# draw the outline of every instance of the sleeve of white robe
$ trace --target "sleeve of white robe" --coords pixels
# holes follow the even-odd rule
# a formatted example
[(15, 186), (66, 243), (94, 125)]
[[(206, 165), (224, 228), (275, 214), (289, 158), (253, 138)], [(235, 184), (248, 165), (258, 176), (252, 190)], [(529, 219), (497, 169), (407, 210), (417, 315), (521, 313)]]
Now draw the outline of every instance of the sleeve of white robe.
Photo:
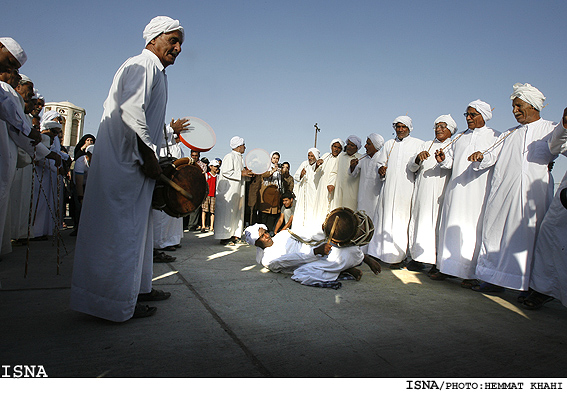
[[(376, 158), (377, 168), (379, 169), (387, 164), (388, 159), (388, 155), (391, 150), (392, 146), (395, 142), (394, 140), (393, 140), (386, 141), (378, 153), (375, 154), (379, 156)], [(378, 176), (377, 174), (379, 180), (384, 181), (386, 177), (386, 176), (383, 177), (378, 174)]]
[[(138, 135), (144, 144), (153, 150), (158, 158), (158, 147), (152, 142), (149, 131), (146, 119), (146, 108), (150, 101), (154, 79), (154, 75), (148, 72), (149, 68), (136, 65), (126, 65), (121, 77), (123, 78), (122, 85), (124, 88), (121, 95), (120, 102), (121, 117), (124, 124)], [(140, 162), (142, 161), (141, 157), (138, 155)]]
[[(242, 178), (242, 173), (239, 166), (236, 165), (235, 161), (239, 158), (235, 155), (230, 155), (230, 160), (226, 160), (226, 156), (221, 166), (221, 170), (222, 176), (230, 180), (236, 181), (240, 181)], [(224, 165), (226, 161), (226, 166)]]
[(552, 133), (550, 140), (548, 142), (549, 148), (552, 154), (557, 155), (563, 153), (567, 151), (567, 129), (564, 128), (561, 121), (555, 128)]
[(12, 97), (13, 93), (8, 88), (9, 85), (4, 82), (0, 82), (2, 89), (0, 89), (0, 119), (4, 121), (15, 129), (18, 133), (22, 133), (27, 136), (31, 132), (31, 127), (25, 120), (25, 116), (23, 110), (17, 102)]
[(426, 141), (419, 150), (419, 153), (414, 156), (410, 161), (407, 166), (408, 170), (415, 173), (421, 168), (422, 164), (423, 163), (417, 164), (416, 161), (417, 157), (421, 152), (426, 151), (427, 151), (427, 146), (431, 146), (431, 141)]
[(439, 163), (440, 168), (449, 170), (452, 169), (453, 165), (453, 160), (454, 160), (452, 144), (449, 147), (444, 150), (445, 158), (446, 159)]

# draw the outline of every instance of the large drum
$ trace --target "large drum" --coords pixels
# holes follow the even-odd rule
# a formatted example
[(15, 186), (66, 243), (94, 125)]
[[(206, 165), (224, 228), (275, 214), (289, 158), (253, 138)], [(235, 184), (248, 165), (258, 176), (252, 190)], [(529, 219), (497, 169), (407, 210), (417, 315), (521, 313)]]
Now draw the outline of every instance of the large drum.
[(323, 225), (323, 230), (327, 238), (331, 237), (331, 232), (336, 217), (337, 219), (337, 224), (330, 240), (339, 247), (352, 246), (362, 246), (369, 243), (374, 233), (374, 227), (371, 219), (362, 211), (355, 212), (351, 209), (344, 207), (335, 209), (328, 214)]
[(208, 185), (200, 167), (195, 164), (189, 164), (189, 158), (182, 158), (174, 161), (167, 159), (159, 162), (163, 170), (163, 175), (178, 185), (191, 195), (191, 199), (189, 199), (165, 182), (160, 180), (156, 181), (152, 202), (152, 208), (163, 211), (167, 214), (173, 217), (183, 217), (187, 216), (201, 205), (208, 193)]

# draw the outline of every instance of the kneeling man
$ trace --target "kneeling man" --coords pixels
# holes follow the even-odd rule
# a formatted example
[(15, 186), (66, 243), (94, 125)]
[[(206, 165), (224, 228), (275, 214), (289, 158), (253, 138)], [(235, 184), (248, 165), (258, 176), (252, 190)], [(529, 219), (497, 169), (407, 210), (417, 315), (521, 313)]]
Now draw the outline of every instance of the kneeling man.
[(341, 283), (337, 281), (340, 274), (346, 272), (352, 275), (356, 280), (360, 280), (362, 272), (355, 267), (365, 262), (376, 275), (382, 270), (380, 264), (370, 256), (363, 254), (359, 246), (335, 247), (325, 241), (325, 235), (321, 232), (309, 238), (304, 238), (288, 230), (280, 232), (272, 238), (267, 230), (266, 225), (256, 224), (245, 229), (245, 238), (248, 244), (257, 246), (256, 261), (272, 271), (292, 274), (292, 279), (304, 285), (323, 287), (330, 287), (337, 289), (341, 287)]

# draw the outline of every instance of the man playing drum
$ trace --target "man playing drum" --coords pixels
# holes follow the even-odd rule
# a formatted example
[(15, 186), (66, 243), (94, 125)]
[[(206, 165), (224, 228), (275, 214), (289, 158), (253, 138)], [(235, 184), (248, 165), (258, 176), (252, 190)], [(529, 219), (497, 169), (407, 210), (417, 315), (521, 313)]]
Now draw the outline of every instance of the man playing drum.
[(325, 235), (321, 232), (311, 236), (300, 236), (288, 230), (280, 232), (273, 237), (271, 237), (265, 225), (257, 224), (245, 228), (244, 235), (246, 242), (257, 247), (256, 261), (272, 271), (293, 274), (292, 279), (304, 285), (320, 287), (340, 288), (342, 284), (337, 280), (342, 272), (347, 272), (353, 276), (359, 281), (363, 273), (355, 267), (365, 262), (376, 275), (381, 272), (380, 264), (370, 256), (363, 254), (359, 246), (335, 247), (325, 241)]
[(162, 143), (167, 99), (167, 78), (164, 69), (173, 64), (181, 51), (185, 33), (178, 20), (163, 16), (158, 16), (150, 21), (143, 33), (146, 45), (142, 53), (127, 60), (116, 73), (104, 106), (104, 112), (98, 131), (95, 151), (89, 173), (89, 184), (85, 193), (76, 247), (71, 292), (71, 309), (112, 321), (122, 322), (134, 317), (144, 317), (154, 315), (156, 308), (141, 304), (136, 301), (156, 301), (169, 298), (170, 293), (152, 289), (153, 240), (151, 207), (155, 181), (161, 173), (157, 152)]

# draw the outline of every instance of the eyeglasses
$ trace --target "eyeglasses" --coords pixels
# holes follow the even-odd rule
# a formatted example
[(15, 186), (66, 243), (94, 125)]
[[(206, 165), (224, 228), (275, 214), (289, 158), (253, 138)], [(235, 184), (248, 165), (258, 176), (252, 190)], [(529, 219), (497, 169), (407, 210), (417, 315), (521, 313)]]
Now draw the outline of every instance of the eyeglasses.
[(434, 126), (434, 130), (440, 129), (441, 130), (445, 130), (448, 128), (445, 125), (437, 124)]
[(469, 116), (472, 118), (476, 117), (476, 116), (481, 114), (477, 113), (470, 113), (466, 112), (463, 114), (465, 117), (465, 118)]

